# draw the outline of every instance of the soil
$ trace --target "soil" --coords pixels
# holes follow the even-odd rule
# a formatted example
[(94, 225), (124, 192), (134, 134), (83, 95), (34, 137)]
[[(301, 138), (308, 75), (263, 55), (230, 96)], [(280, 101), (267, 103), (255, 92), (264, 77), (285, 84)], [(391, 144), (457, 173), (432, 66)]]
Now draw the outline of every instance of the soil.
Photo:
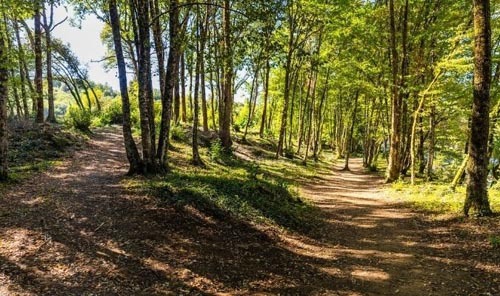
[(381, 177), (363, 172), (359, 159), (351, 160), (351, 171), (341, 171), (340, 166), (321, 173), (317, 178), (303, 182), (301, 193), (322, 209), (325, 223), (310, 235), (298, 234), (271, 227), (264, 227), (228, 218), (221, 219), (193, 208), (168, 207), (147, 196), (127, 189), (127, 167), (122, 140), (118, 130), (110, 129), (95, 133), (87, 148), (77, 152), (62, 164), (1, 192), (0, 203), (0, 295), (500, 295), (500, 250), (489, 243), (489, 235), (498, 234), (500, 227), (499, 219), (435, 219), (431, 216), (415, 212), (386, 198)]

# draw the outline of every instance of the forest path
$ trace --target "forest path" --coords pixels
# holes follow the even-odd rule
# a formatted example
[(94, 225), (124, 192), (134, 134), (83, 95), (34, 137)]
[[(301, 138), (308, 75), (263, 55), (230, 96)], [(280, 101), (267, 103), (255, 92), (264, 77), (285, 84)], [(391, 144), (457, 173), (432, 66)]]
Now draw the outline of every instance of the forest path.
[[(383, 179), (375, 174), (367, 173), (362, 166), (362, 159), (351, 159), (349, 171), (343, 171), (344, 161), (335, 165), (333, 170), (321, 173), (318, 177), (302, 186), (302, 193), (323, 210), (327, 224), (323, 230), (322, 246), (318, 246), (303, 244), (299, 246), (309, 254), (323, 261), (318, 267), (328, 272), (349, 278), (356, 291), (363, 295), (500, 295), (500, 264), (498, 252), (480, 243), (480, 230), (475, 224), (465, 224), (461, 221), (431, 220), (428, 215), (416, 212), (388, 198)], [(493, 257), (484, 257), (497, 253)]]
[(300, 235), (272, 228), (264, 229), (240, 220), (210, 214), (191, 207), (171, 207), (128, 187), (129, 179), (125, 177), (127, 166), (120, 130), (113, 128), (100, 131), (93, 136), (85, 150), (77, 151), (71, 159), (1, 193), (0, 200), (0, 295), (279, 295), (498, 295), (500, 274), (497, 257), (478, 252), (485, 246), (470, 244), (478, 238), (460, 223), (429, 221), (423, 217), (386, 201), (381, 190), (382, 182), (379, 177), (363, 173), (358, 160), (352, 160), (352, 172), (329, 171), (303, 183), (302, 192), (322, 209), (325, 222), (318, 231), (319, 235)]

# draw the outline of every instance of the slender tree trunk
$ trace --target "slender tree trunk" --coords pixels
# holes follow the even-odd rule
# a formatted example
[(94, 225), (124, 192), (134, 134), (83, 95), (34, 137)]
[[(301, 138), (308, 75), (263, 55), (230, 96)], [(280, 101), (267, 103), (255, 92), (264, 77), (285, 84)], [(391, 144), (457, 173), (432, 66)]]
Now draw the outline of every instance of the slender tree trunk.
[(34, 42), (35, 64), (35, 76), (36, 98), (36, 123), (44, 123), (44, 111), (43, 88), (43, 83), (42, 56), (42, 45), (41, 40), (42, 36), (41, 19), (41, 4), (39, 0), (35, 3), (34, 29), (35, 32), (34, 37)]
[(313, 153), (313, 157), (315, 161), (317, 161), (319, 152), (320, 151), (321, 141), (322, 125), (324, 116), (323, 115), (323, 111), (324, 103), (326, 100), (329, 84), (328, 86), (329, 81), (330, 71), (328, 68), (326, 76), (324, 88), (321, 97), (319, 108), (318, 107), (317, 126), (316, 133), (314, 142)]
[(209, 75), (210, 83), (210, 88), (211, 106), (211, 113), (213, 129), (216, 131), (217, 131), (217, 127), (215, 113), (216, 108), (215, 103), (215, 91), (213, 77), (213, 71), (211, 71)]
[(161, 123), (157, 155), (158, 160), (163, 169), (168, 169), (168, 162), (167, 155), (169, 144), (169, 139), (172, 117), (172, 110), (173, 92), (175, 87), (178, 83), (179, 72), (180, 44), (179, 32), (180, 30), (179, 17), (178, 0), (170, 0), (169, 23), (169, 38), (171, 43), (167, 63), (166, 78), (163, 91), (164, 95), (162, 99), (162, 108)]
[(208, 113), (206, 93), (205, 77), (206, 79), (205, 70), (205, 46), (207, 38), (208, 29), (210, 14), (208, 6), (206, 10), (204, 22), (200, 36), (201, 40), (200, 39), (201, 46), (199, 50), (198, 54), (200, 54), (200, 80), (202, 109), (202, 113), (203, 121), (202, 120), (203, 131), (207, 132), (209, 131), (208, 120)]
[(489, 204), (487, 186), (488, 165), (489, 161), (488, 156), (489, 117), (490, 101), (491, 61), (491, 31), (490, 0), (473, 0), (474, 27), (474, 83), (471, 129), (471, 134), (469, 142), (469, 155), (470, 159), (468, 163), (467, 170), (469, 177), (467, 188), (466, 199), (464, 205), (464, 214), (467, 216), (471, 207), (477, 210), (478, 214), (482, 216), (491, 215), (492, 212)]
[(199, 36), (203, 34), (204, 29), (200, 18), (200, 11), (199, 4), (197, 7), (198, 9), (196, 17), (197, 22), (196, 35), (196, 52), (194, 80), (193, 107), (193, 114), (192, 137), (192, 161), (195, 166), (204, 165), (199, 155), (198, 138), (199, 114), (200, 73), (201, 71), (201, 64), (203, 63), (202, 50), (204, 47), (203, 37)]
[(304, 164), (308, 163), (307, 162), (310, 148), (312, 136), (313, 131), (312, 130), (314, 119), (314, 113), (316, 102), (316, 88), (317, 72), (312, 70), (311, 72), (312, 86), (311, 103), (308, 117), (308, 121), (307, 136), (305, 154), (303, 161)]
[[(283, 155), (283, 147), (285, 139), (285, 135), (287, 128), (287, 121), (289, 104), (290, 88), (290, 81), (293, 54), (294, 32), (293, 25), (290, 29), (288, 44), (288, 51), (286, 60), (285, 73), (285, 80), (284, 99), (282, 112), (281, 117), (281, 122), (280, 127), (278, 144), (276, 154), (276, 158)], [(289, 21), (292, 25), (293, 23), (291, 15)]]
[(186, 95), (186, 91), (185, 70), (186, 67), (185, 62), (185, 53), (182, 53), (181, 57), (180, 66), (180, 71), (181, 91), (181, 121), (184, 123), (188, 122), (187, 121), (187, 114)]
[(52, 38), (51, 33), (52, 27), (53, 13), (53, 9), (51, 8), (50, 14), (47, 18), (47, 12), (44, 6), (43, 11), (43, 23), (46, 45), (45, 43), (46, 59), (46, 70), (47, 90), (48, 108), (48, 112), (47, 121), (52, 123), (56, 122), (55, 114), (54, 95), (53, 78), (52, 67)]
[(267, 57), (266, 62), (265, 75), (264, 88), (263, 109), (260, 128), (259, 134), (260, 138), (263, 138), (265, 129), (267, 112), (268, 104), (269, 90), (270, 70), (270, 61)]
[(429, 135), (428, 160), (427, 161), (427, 171), (426, 178), (428, 181), (432, 180), (433, 176), (434, 157), (435, 155), (435, 132), (436, 124), (435, 120), (436, 112), (436, 108), (433, 104), (430, 109), (429, 126), (430, 124)]
[(219, 115), (220, 117), (219, 136), (223, 147), (226, 151), (229, 151), (232, 145), (231, 132), (231, 124), (233, 100), (233, 63), (231, 39), (231, 17), (230, 0), (224, 0), (223, 18), (224, 30), (224, 54), (223, 61), (224, 67), (223, 84), (223, 96), (221, 104), (223, 112)]
[(136, 46), (138, 61), (138, 77), (140, 122), (141, 128), (142, 151), (143, 155), (144, 167), (146, 173), (153, 173), (157, 170), (154, 127), (154, 115), (151, 79), (151, 54), (150, 33), (149, 26), (150, 22), (149, 13), (149, 6), (147, 0), (130, 0), (130, 5), (132, 16), (132, 23), (134, 26), (134, 35)]
[(135, 142), (132, 135), (130, 113), (130, 103), (128, 93), (126, 70), (125, 60), (124, 58), (121, 37), (120, 21), (117, 8), (116, 0), (109, 0), (108, 3), (110, 23), (112, 29), (114, 46), (118, 67), (120, 89), (122, 106), (123, 120), (123, 133), (126, 153), (130, 166), (128, 174), (142, 173), (142, 161)]
[(254, 112), (256, 104), (257, 97), (258, 79), (259, 79), (258, 74), (260, 70), (259, 66), (256, 66), (254, 77), (252, 80), (249, 102), (248, 108), (249, 108), (247, 119), (245, 126), (245, 128), (244, 133), (242, 138), (245, 142), (248, 131), (248, 129), (254, 117)]
[(152, 0), (149, 1), (152, 19), (151, 29), (153, 36), (154, 43), (157, 60), (158, 71), (160, 90), (161, 97), (162, 103), (165, 99), (166, 93), (165, 81), (166, 77), (165, 60), (165, 56), (162, 35), (162, 27), (160, 23), (160, 15), (159, 0)]
[(8, 164), (7, 159), (8, 141), (7, 118), (8, 85), (8, 70), (6, 60), (7, 62), (7, 54), (5, 46), (4, 36), (5, 36), (0, 24), (0, 181), (6, 180), (8, 176)]
[(351, 118), (351, 124), (349, 134), (347, 137), (346, 141), (345, 156), (345, 162), (343, 170), (349, 171), (349, 164), (352, 142), (353, 137), (357, 111), (358, 108), (359, 90), (357, 90), (355, 95), (354, 106), (353, 112)]
[(398, 179), (400, 174), (401, 162), (401, 122), (402, 102), (400, 94), (399, 96), (398, 83), (398, 54), (396, 44), (396, 32), (395, 17), (394, 0), (389, 0), (390, 28), (390, 33), (391, 37), (390, 44), (392, 75), (392, 86), (391, 97), (392, 101), (391, 122), (391, 136), (389, 158), (389, 162), (386, 177), (386, 182), (392, 182)]
[(26, 83), (31, 81), (26, 81), (26, 77), (27, 75), (24, 70), (23, 63), (25, 57), (23, 47), (21, 41), (19, 30), (19, 26), (17, 20), (14, 20), (13, 22), (16, 39), (17, 45), (19, 64), (19, 71), (20, 77), (22, 102), (23, 104), (24, 118), (28, 119), (30, 115), (30, 111), (28, 105), (28, 94), (26, 88)]

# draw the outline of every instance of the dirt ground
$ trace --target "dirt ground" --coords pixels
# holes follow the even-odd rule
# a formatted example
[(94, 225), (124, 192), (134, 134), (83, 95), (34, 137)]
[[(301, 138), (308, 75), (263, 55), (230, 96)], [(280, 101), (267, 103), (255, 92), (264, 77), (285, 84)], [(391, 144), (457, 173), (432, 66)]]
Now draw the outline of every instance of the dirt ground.
[(350, 172), (340, 171), (337, 166), (302, 184), (301, 193), (321, 208), (325, 221), (321, 228), (309, 235), (292, 233), (271, 227), (264, 227), (233, 219), (217, 217), (190, 207), (174, 208), (162, 205), (153, 199), (127, 189), (125, 175), (127, 168), (121, 136), (115, 129), (97, 133), (90, 142), (88, 148), (77, 152), (63, 164), (0, 193), (0, 295), (500, 295), (500, 251), (489, 244), (488, 237), (499, 230), (499, 219), (434, 219), (390, 202), (384, 195), (382, 180), (377, 176), (364, 173), (359, 160), (353, 159)]

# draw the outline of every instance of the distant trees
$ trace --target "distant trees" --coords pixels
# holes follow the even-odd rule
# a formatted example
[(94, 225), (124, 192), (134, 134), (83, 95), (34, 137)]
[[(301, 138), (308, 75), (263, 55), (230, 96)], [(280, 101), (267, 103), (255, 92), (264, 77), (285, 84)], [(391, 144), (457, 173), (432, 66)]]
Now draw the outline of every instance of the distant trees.
[[(106, 24), (102, 36), (110, 54), (104, 59), (108, 68), (117, 66), (119, 75), (124, 138), (131, 173), (163, 173), (168, 171), (171, 130), (188, 131), (194, 164), (203, 164), (198, 146), (200, 137), (217, 135), (223, 150), (230, 153), (234, 141), (250, 141), (256, 134), (275, 148), (275, 157), (299, 158), (304, 165), (319, 160), (325, 149), (331, 149), (336, 157), (343, 158), (347, 170), (351, 156), (360, 155), (366, 169), (375, 170), (385, 161), (387, 183), (411, 175), (412, 182), (448, 179), (460, 165), (465, 146), (470, 159), (467, 174), (470, 179), (464, 213), (470, 206), (488, 215), (486, 180), (494, 181), (498, 178), (500, 142), (495, 130), (500, 107), (497, 96), (489, 96), (489, 89), (496, 94), (499, 89), (487, 74), (492, 72), (494, 81), (500, 80), (499, 63), (487, 64), (500, 49), (500, 43), (490, 41), (499, 39), (498, 20), (493, 19), (493, 31), (488, 24), (489, 7), (487, 1), (474, 1), (474, 21), (467, 13), (471, 3), (450, 0), (430, 1), (341, 1), (335, 4), (316, 0), (269, 1), (211, 0), (203, 2), (147, 0), (116, 1), (44, 0), (30, 1), (16, 0), (12, 13), (5, 11), (4, 37), (9, 62), (7, 108), (9, 117), (34, 117), (38, 123), (44, 120), (44, 96), (48, 100), (47, 121), (54, 121), (53, 83), (63, 83), (70, 92), (77, 106), (87, 112), (101, 109), (101, 103), (88, 74), (70, 48), (50, 33), (59, 24), (52, 18), (54, 6), (72, 4), (78, 14), (93, 13)], [(140, 145), (132, 138), (132, 115), (138, 118), (137, 132), (140, 136)], [(475, 48), (472, 52), (470, 35), (473, 23), (476, 29)], [(454, 187), (463, 182), (463, 173), (459, 169)], [(490, 104), (494, 105), (491, 124), (487, 122)], [(469, 96), (474, 76), (474, 100)], [(475, 57), (475, 71), (471, 62), (473, 53)], [(26, 21), (34, 16), (34, 26)], [(493, 15), (499, 11), (495, 1)]]

